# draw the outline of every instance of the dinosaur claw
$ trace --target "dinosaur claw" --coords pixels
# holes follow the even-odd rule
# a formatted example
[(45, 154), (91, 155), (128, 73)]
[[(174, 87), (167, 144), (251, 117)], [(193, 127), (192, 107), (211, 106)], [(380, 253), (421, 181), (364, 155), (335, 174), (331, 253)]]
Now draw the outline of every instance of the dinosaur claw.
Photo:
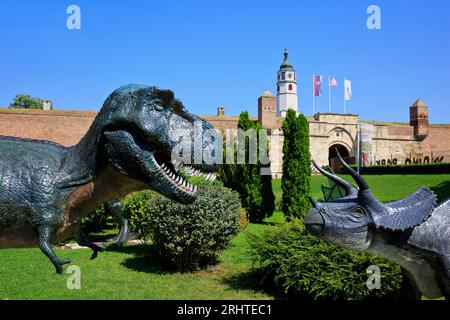
[(71, 263), (71, 260), (69, 259), (64, 259), (60, 261), (55, 265), (56, 272), (59, 274), (62, 274), (63, 272), (63, 268), (61, 267), (65, 264), (67, 264)]

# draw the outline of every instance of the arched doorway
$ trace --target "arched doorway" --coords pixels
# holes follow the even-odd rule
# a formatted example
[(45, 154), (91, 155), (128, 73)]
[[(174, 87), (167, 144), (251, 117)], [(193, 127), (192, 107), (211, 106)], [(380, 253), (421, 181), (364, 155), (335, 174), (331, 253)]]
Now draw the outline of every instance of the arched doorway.
[(340, 172), (341, 170), (341, 165), (337, 157), (337, 151), (345, 161), (350, 164), (354, 164), (355, 162), (355, 158), (350, 156), (349, 149), (348, 151), (347, 147), (341, 144), (334, 144), (329, 147), (329, 165), (334, 172)]

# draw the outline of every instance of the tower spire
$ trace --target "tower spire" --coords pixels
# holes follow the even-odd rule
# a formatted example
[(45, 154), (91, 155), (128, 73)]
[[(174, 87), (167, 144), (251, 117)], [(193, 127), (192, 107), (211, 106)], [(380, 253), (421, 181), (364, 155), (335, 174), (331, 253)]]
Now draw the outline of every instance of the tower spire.
[(293, 67), (289, 61), (288, 58), (288, 51), (286, 47), (285, 46), (284, 55), (284, 60), (280, 67), (280, 71), (282, 69), (286, 69), (288, 68), (293, 69)]

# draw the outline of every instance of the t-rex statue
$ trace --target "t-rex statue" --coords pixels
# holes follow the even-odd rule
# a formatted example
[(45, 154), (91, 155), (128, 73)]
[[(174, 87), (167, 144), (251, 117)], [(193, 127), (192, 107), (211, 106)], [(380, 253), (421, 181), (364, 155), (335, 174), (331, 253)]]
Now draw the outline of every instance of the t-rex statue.
[[(58, 273), (62, 273), (62, 266), (71, 260), (58, 258), (51, 245), (74, 237), (80, 245), (90, 247), (96, 256), (101, 247), (89, 241), (80, 231), (80, 219), (102, 205), (135, 191), (151, 189), (178, 202), (189, 204), (195, 200), (197, 188), (184, 180), (180, 172), (189, 164), (188, 172), (206, 175), (210, 179), (218, 166), (210, 161), (215, 150), (213, 139), (204, 139), (202, 133), (214, 129), (210, 124), (187, 111), (179, 100), (175, 99), (172, 91), (141, 85), (127, 85), (116, 90), (107, 98), (89, 130), (79, 143), (69, 148), (52, 142), (0, 136), (0, 248), (38, 246), (54, 265)], [(198, 157), (198, 148), (205, 155), (210, 157)]]

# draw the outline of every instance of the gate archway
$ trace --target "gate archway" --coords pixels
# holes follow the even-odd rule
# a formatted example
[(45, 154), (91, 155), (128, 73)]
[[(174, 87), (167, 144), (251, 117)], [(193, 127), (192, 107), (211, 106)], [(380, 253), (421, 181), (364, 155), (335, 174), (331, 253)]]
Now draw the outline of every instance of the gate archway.
[(355, 162), (355, 158), (350, 156), (350, 152), (347, 147), (342, 144), (337, 143), (332, 145), (329, 148), (329, 165), (334, 172), (341, 172), (341, 165), (337, 157), (337, 151), (345, 161), (350, 164), (354, 164)]

